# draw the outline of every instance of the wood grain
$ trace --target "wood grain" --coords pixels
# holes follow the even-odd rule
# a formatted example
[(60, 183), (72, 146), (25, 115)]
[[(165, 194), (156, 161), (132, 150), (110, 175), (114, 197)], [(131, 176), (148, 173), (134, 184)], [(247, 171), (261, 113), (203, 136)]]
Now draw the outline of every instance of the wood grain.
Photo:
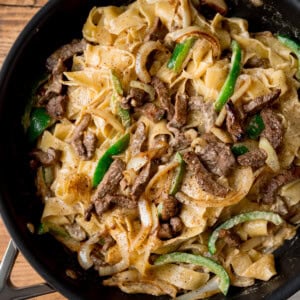
[[(0, 69), (7, 54), (20, 32), (32, 17), (42, 6), (46, 4), (47, 0), (0, 0)], [(23, 287), (43, 282), (44, 281), (32, 268), (23, 256), (19, 254), (14, 267), (11, 277), (12, 283), (18, 287)], [(2, 259), (10, 239), (9, 235), (0, 217), (0, 259)], [(54, 293), (47, 295), (33, 298), (31, 299), (48, 300), (60, 300), (67, 299), (58, 293)]]

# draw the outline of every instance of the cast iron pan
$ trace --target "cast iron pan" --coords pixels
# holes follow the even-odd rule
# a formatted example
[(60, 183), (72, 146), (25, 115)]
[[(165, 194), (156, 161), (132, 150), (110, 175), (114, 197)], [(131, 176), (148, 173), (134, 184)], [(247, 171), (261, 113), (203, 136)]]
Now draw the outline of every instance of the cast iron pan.
[[(51, 0), (33, 19), (21, 34), (7, 58), (0, 76), (0, 183), (1, 197), (0, 206), (3, 219), (13, 239), (23, 254), (44, 279), (69, 299), (98, 299), (109, 300), (141, 299), (141, 295), (127, 295), (114, 288), (108, 288), (101, 286), (101, 281), (95, 272), (83, 272), (79, 267), (74, 257), (49, 235), (39, 236), (30, 234), (26, 226), (29, 221), (37, 226), (42, 211), (42, 207), (35, 194), (32, 174), (28, 168), (28, 152), (29, 146), (26, 142), (20, 121), (33, 84), (43, 73), (45, 60), (57, 47), (76, 37), (81, 37), (81, 29), (90, 9), (95, 5), (122, 4), (122, 1), (71, 0)], [(276, 264), (279, 275), (266, 283), (258, 283), (253, 287), (245, 289), (231, 288), (227, 299), (285, 299), (300, 289), (300, 240), (296, 238), (288, 242), (276, 252)], [(257, 8), (253, 6), (246, 0), (233, 0), (228, 2), (230, 7), (229, 15), (247, 18), (250, 22), (250, 31), (269, 30), (293, 36), (300, 39), (300, 0), (285, 0), (278, 1), (264, 0), (265, 6)], [(66, 269), (72, 269), (77, 273), (78, 279), (72, 279), (65, 274)], [(168, 299), (165, 297), (143, 296), (143, 299)], [(223, 299), (220, 294), (212, 299)]]

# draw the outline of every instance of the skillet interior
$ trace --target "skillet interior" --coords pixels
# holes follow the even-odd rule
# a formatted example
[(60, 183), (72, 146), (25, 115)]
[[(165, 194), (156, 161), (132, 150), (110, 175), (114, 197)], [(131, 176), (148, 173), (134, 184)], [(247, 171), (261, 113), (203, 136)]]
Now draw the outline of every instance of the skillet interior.
[[(32, 265), (46, 280), (67, 297), (73, 299), (140, 299), (140, 295), (126, 295), (115, 289), (102, 287), (98, 276), (93, 272), (82, 273), (71, 254), (65, 251), (61, 245), (48, 235), (38, 236), (30, 234), (25, 226), (29, 222), (38, 224), (42, 209), (40, 201), (35, 197), (33, 179), (28, 168), (28, 159), (27, 154), (29, 147), (26, 142), (20, 121), (33, 84), (42, 74), (45, 60), (58, 46), (69, 41), (73, 38), (81, 36), (81, 29), (90, 8), (95, 5), (120, 4), (125, 1), (67, 0), (53, 0), (31, 21), (18, 40), (9, 55), (3, 67), (0, 77), (0, 178), (1, 198), (0, 205), (2, 217), (11, 235), (19, 248)], [(298, 0), (277, 1), (273, 0), (264, 0), (266, 5), (262, 8), (256, 8), (249, 4), (249, 0), (232, 0), (230, 6), (230, 15), (248, 18), (250, 22), (250, 31), (267, 30), (287, 34), (296, 37), (300, 40), (300, 4)], [(296, 238), (277, 251), (277, 270), (280, 275), (265, 283), (258, 283), (253, 287), (243, 290), (231, 288), (228, 299), (284, 299), (300, 288), (300, 241)], [(74, 280), (66, 276), (65, 271), (68, 267), (78, 272), (78, 279)], [(144, 299), (153, 299), (151, 296), (143, 296)], [(221, 299), (223, 296), (217, 296), (212, 299)], [(155, 299), (165, 299), (163, 296)]]

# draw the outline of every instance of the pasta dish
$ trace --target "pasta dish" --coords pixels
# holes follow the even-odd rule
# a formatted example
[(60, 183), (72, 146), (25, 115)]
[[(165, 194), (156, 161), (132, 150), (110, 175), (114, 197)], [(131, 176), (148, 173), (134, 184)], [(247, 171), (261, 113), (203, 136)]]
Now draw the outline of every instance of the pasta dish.
[[(249, 33), (247, 20), (226, 16), (227, 6), (223, 0), (208, 1), (166, 0), (138, 0), (126, 6), (93, 7), (83, 27), (83, 40), (74, 40), (55, 51), (46, 61), (47, 76), (36, 85), (30, 107), (26, 110), (23, 120), (29, 140), (34, 145), (30, 155), (30, 164), (35, 173), (37, 191), (44, 204), (38, 234), (50, 233), (61, 243), (77, 255), (80, 266), (85, 270), (94, 269), (101, 277), (104, 286), (117, 286), (126, 293), (144, 293), (156, 296), (165, 295), (178, 299), (202, 299), (220, 292), (226, 295), (230, 286), (249, 287), (258, 280), (267, 281), (276, 274), (274, 251), (285, 242), (295, 236), (300, 217), (300, 119), (300, 105), (297, 91), (300, 87), (300, 48), (297, 42), (288, 37), (269, 32)], [(212, 18), (204, 17), (206, 9), (211, 12)]]

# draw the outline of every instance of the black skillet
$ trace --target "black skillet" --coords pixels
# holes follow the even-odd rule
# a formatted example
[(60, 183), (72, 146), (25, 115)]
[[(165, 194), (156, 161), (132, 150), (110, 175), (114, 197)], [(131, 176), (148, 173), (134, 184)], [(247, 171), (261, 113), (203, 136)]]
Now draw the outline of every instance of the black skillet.
[[(41, 236), (33, 235), (29, 232), (26, 226), (28, 222), (38, 224), (42, 209), (40, 202), (35, 196), (33, 178), (28, 168), (28, 159), (27, 155), (29, 147), (26, 142), (20, 121), (33, 84), (42, 74), (45, 60), (56, 48), (64, 43), (69, 42), (72, 38), (81, 36), (81, 29), (89, 11), (94, 5), (122, 4), (122, 1), (80, 0), (52, 0), (37, 14), (21, 34), (8, 56), (1, 73), (0, 78), (0, 179), (1, 200), (0, 204), (1, 212), (4, 222), (17, 246), (32, 265), (52, 286), (68, 298), (73, 299), (95, 299), (112, 300), (141, 299), (141, 295), (125, 295), (117, 289), (101, 286), (101, 281), (95, 272), (84, 272), (79, 268), (73, 255), (65, 250), (61, 245), (48, 235)], [(254, 7), (249, 0), (233, 0), (228, 2), (230, 7), (229, 15), (243, 17), (249, 20), (251, 31), (269, 30), (293, 36), (300, 40), (300, 0), (262, 0), (266, 4), (262, 7)], [(231, 288), (229, 294), (226, 299), (273, 299), (285, 299), (300, 289), (300, 240), (296, 238), (292, 241), (288, 242), (276, 252), (276, 264), (279, 275), (266, 283), (258, 283), (253, 287), (245, 289)], [(73, 269), (77, 275), (77, 279), (72, 279), (66, 275), (66, 269)], [(168, 299), (165, 297), (154, 297), (142, 295), (143, 299)], [(212, 299), (223, 299), (220, 294)]]

